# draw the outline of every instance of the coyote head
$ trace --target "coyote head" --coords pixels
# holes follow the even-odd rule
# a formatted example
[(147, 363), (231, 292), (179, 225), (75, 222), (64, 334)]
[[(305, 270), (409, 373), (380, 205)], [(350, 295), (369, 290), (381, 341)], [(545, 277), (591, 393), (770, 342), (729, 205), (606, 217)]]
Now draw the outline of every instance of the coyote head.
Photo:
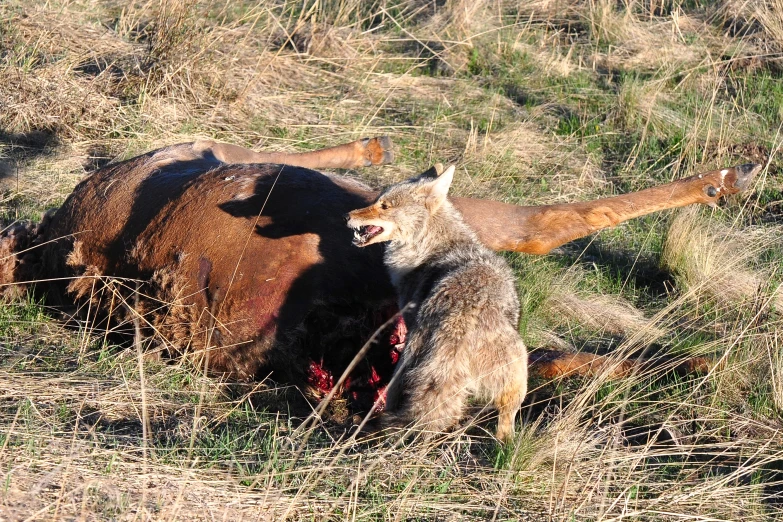
[(443, 205), (453, 178), (455, 167), (451, 166), (439, 175), (432, 173), (440, 171), (437, 167), (421, 175), (391, 186), (384, 190), (370, 206), (352, 211), (348, 215), (348, 226), (354, 230), (353, 244), (360, 247), (376, 243), (391, 241), (413, 242), (417, 234), (426, 227), (428, 221)]

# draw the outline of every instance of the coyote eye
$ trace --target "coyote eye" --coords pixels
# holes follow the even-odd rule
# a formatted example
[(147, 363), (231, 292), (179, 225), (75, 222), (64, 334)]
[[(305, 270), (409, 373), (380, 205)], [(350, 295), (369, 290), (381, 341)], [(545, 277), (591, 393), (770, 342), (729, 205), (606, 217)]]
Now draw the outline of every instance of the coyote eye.
[(383, 201), (380, 202), (380, 207), (382, 210), (386, 210), (390, 208), (390, 206), (387, 202)]

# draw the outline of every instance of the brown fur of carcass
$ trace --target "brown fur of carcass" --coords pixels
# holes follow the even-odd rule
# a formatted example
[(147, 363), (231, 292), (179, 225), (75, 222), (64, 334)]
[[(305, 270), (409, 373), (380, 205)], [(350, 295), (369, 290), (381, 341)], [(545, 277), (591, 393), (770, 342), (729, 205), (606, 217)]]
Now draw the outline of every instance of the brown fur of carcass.
[[(43, 226), (17, 226), (18, 232), (6, 236), (0, 245), (6, 263), (0, 265), (4, 282), (55, 280), (38, 286), (46, 289), (50, 299), (81, 303), (90, 300), (95, 307), (112, 313), (114, 329), (129, 328), (136, 313), (146, 335), (154, 336), (161, 348), (175, 355), (188, 353), (207, 365), (209, 373), (245, 381), (263, 376), (272, 368), (283, 372), (285, 378), (300, 382), (309, 358), (345, 359), (372, 334), (372, 325), (383, 322), (393, 301), (393, 291), (382, 268), (380, 247), (362, 250), (351, 246), (351, 231), (344, 225), (344, 213), (368, 203), (375, 194), (359, 182), (302, 168), (272, 164), (223, 165), (211, 156), (178, 162), (176, 146), (103, 168), (81, 182), (61, 207)], [(25, 285), (6, 285), (6, 293), (18, 294)], [(10, 254), (30, 248), (27, 262)]]

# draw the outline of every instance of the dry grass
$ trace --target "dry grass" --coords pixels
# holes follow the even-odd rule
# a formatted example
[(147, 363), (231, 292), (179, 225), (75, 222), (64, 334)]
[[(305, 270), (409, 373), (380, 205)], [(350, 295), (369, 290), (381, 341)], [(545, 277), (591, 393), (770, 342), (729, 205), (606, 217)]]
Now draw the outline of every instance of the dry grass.
[(706, 221), (694, 208), (679, 213), (669, 226), (662, 254), (662, 261), (678, 278), (682, 288), (689, 291), (696, 297), (708, 297), (726, 307), (751, 306), (757, 301), (760, 306), (780, 308), (783, 303), (782, 297), (773, 277), (781, 268), (776, 262), (766, 267), (752, 266), (763, 251), (780, 246), (783, 236), (779, 227), (749, 228), (738, 229)]
[[(580, 200), (640, 188), (705, 169), (752, 160), (767, 166), (750, 199), (736, 199), (721, 209), (645, 219), (607, 232), (549, 259), (509, 256), (519, 275), (525, 337), (609, 355), (618, 364), (631, 355), (662, 359), (620, 381), (594, 377), (532, 383), (515, 444), (501, 449), (487, 433), (487, 411), (435, 440), (356, 439), (344, 426), (323, 419), (307, 430), (294, 431), (313, 408), (298, 391), (266, 382), (242, 391), (206, 378), (184, 360), (166, 364), (139, 358), (135, 347), (107, 346), (105, 334), (88, 323), (66, 330), (40, 304), (23, 299), (0, 307), (0, 520), (206, 520), (240, 518), (306, 520), (781, 520), (783, 487), (783, 327), (781, 320), (780, 168), (782, 7), (779, 2), (583, 1), (417, 1), (221, 2), (209, 0), (9, 2), (0, 5), (0, 204), (7, 220), (31, 216), (61, 201), (84, 174), (109, 160), (126, 158), (157, 146), (206, 136), (260, 149), (305, 150), (371, 135), (390, 134), (397, 145), (398, 164), (361, 174), (371, 184), (398, 180), (438, 161), (460, 165), (459, 192), (533, 204)], [(721, 362), (706, 376), (679, 376), (672, 369), (681, 355), (710, 356)]]

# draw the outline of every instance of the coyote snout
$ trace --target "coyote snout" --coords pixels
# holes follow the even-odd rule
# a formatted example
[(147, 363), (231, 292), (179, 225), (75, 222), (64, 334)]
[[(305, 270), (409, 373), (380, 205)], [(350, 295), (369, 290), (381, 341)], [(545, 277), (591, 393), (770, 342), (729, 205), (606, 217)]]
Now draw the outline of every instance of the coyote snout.
[(394, 229), (394, 223), (383, 218), (375, 204), (369, 207), (351, 212), (347, 223), (354, 231), (353, 244), (357, 246), (362, 247), (375, 243), (382, 242), (390, 240)]
[(397, 228), (395, 224), (395, 211), (384, 202), (380, 201), (376, 201), (373, 205), (362, 209), (355, 210), (349, 213), (348, 226), (354, 229), (354, 233), (353, 244), (357, 246), (362, 247), (375, 243), (389, 241), (393, 239)]
[(407, 242), (412, 241), (429, 219), (431, 211), (435, 211), (440, 204), (436, 197), (427, 190), (427, 184), (421, 181), (427, 177), (419, 177), (387, 188), (370, 206), (350, 212), (348, 226), (354, 229), (354, 244), (361, 247), (380, 242)]
[(396, 289), (408, 332), (406, 344), (387, 393), (386, 425), (416, 422), (418, 427), (441, 432), (460, 420), (467, 396), (475, 396), (495, 405), (499, 412), (497, 438), (508, 441), (513, 433), (514, 417), (525, 396), (527, 387), (527, 352), (517, 333), (518, 303), (512, 272), (503, 260), (483, 246), (446, 197), (455, 171), (453, 165), (437, 177), (428, 173), (387, 188), (372, 205), (349, 213), (348, 226), (354, 229), (354, 244), (361, 247), (380, 242), (387, 242), (384, 260)]

